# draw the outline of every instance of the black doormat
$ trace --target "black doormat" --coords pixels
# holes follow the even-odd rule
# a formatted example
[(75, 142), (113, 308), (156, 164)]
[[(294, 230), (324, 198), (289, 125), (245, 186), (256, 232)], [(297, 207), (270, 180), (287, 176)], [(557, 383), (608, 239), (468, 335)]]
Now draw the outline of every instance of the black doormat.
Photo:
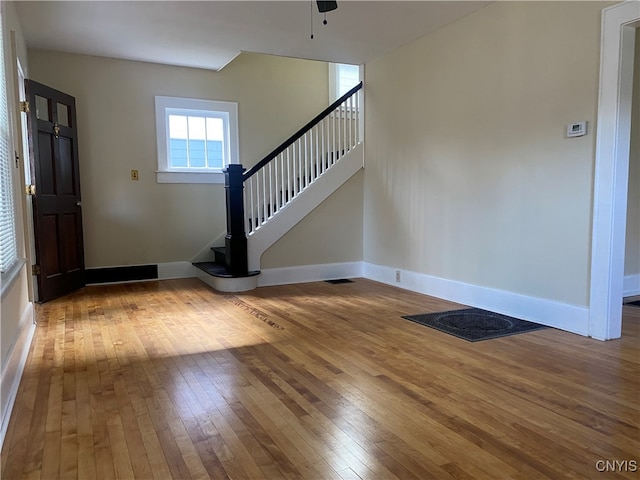
[(438, 330), (472, 342), (500, 337), (547, 328), (546, 326), (475, 308), (425, 314), (406, 316), (401, 317), (409, 320)]
[(636, 301), (625, 303), (625, 305), (630, 305), (640, 307), (640, 300), (639, 300), (637, 301)]

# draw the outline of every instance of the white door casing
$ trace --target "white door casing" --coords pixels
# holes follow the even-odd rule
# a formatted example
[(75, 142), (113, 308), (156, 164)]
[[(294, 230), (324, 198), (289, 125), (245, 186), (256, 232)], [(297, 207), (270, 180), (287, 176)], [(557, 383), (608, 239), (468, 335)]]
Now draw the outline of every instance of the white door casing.
[(604, 9), (602, 15), (600, 79), (596, 137), (591, 272), (589, 319), (589, 335), (595, 339), (606, 340), (620, 337), (622, 324), (622, 302), (628, 181), (629, 171), (629, 156), (635, 29), (640, 22), (640, 1), (629, 1)]

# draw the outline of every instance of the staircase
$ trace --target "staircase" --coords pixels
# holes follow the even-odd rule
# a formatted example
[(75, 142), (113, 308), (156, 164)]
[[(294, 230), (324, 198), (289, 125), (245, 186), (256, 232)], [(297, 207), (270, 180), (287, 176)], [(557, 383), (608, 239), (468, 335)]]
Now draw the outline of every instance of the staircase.
[(213, 261), (194, 263), (198, 270), (198, 277), (218, 291), (231, 292), (251, 290), (257, 286), (261, 255), (289, 230), (363, 167), (364, 155), (360, 92), (363, 87), (360, 83), (328, 107), (248, 171), (238, 164), (229, 165), (225, 172), (225, 180), (227, 215), (227, 232), (224, 246), (212, 248)]

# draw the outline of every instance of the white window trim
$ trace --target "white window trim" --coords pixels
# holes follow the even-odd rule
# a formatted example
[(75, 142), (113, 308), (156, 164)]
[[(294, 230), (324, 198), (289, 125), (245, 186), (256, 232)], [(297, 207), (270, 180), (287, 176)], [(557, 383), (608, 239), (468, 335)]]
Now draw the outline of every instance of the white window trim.
[(9, 83), (7, 74), (11, 71), (8, 67), (8, 59), (6, 53), (9, 49), (4, 47), (8, 44), (8, 31), (5, 24), (4, 3), (0, 11), (0, 105), (2, 121), (0, 125), (1, 142), (5, 151), (3, 156), (0, 160), (0, 180), (2, 184), (0, 188), (3, 198), (0, 202), (1, 208), (0, 212), (3, 227), (0, 233), (1, 242), (0, 289), (2, 298), (10, 290), (19, 273), (24, 261), (19, 256), (18, 249), (18, 232), (16, 222), (16, 211), (17, 205), (16, 182), (14, 162), (15, 154), (12, 142), (12, 111), (11, 97), (8, 93)]
[(156, 96), (155, 102), (158, 166), (156, 173), (157, 183), (224, 183), (224, 176), (223, 169), (214, 169), (208, 168), (198, 169), (170, 168), (168, 162), (168, 118), (167, 111), (174, 113), (181, 111), (200, 112), (204, 115), (216, 112), (222, 112), (228, 125), (228, 136), (225, 140), (226, 156), (229, 160), (226, 165), (239, 163), (238, 114), (238, 107), (236, 102), (218, 101), (176, 97)]

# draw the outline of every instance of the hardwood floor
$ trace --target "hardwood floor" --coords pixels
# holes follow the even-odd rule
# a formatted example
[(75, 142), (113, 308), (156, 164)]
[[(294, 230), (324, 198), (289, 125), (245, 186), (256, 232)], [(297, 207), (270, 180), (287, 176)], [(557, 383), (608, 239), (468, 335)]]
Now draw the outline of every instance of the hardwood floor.
[[(460, 307), (454, 304), (360, 279), (353, 283), (337, 285), (322, 283), (263, 288), (243, 294), (218, 294), (194, 279), (87, 288), (71, 296), (37, 307), (39, 322), (2, 451), (2, 478), (96, 478), (183, 479), (191, 478), (274, 479), (501, 479), (638, 478), (640, 443), (639, 387), (640, 307), (624, 306), (623, 339), (603, 343), (552, 328), (473, 344), (405, 320), (399, 316)], [(628, 462), (616, 464), (596, 463), (603, 460)], [(617, 465), (618, 472), (598, 472)]]

